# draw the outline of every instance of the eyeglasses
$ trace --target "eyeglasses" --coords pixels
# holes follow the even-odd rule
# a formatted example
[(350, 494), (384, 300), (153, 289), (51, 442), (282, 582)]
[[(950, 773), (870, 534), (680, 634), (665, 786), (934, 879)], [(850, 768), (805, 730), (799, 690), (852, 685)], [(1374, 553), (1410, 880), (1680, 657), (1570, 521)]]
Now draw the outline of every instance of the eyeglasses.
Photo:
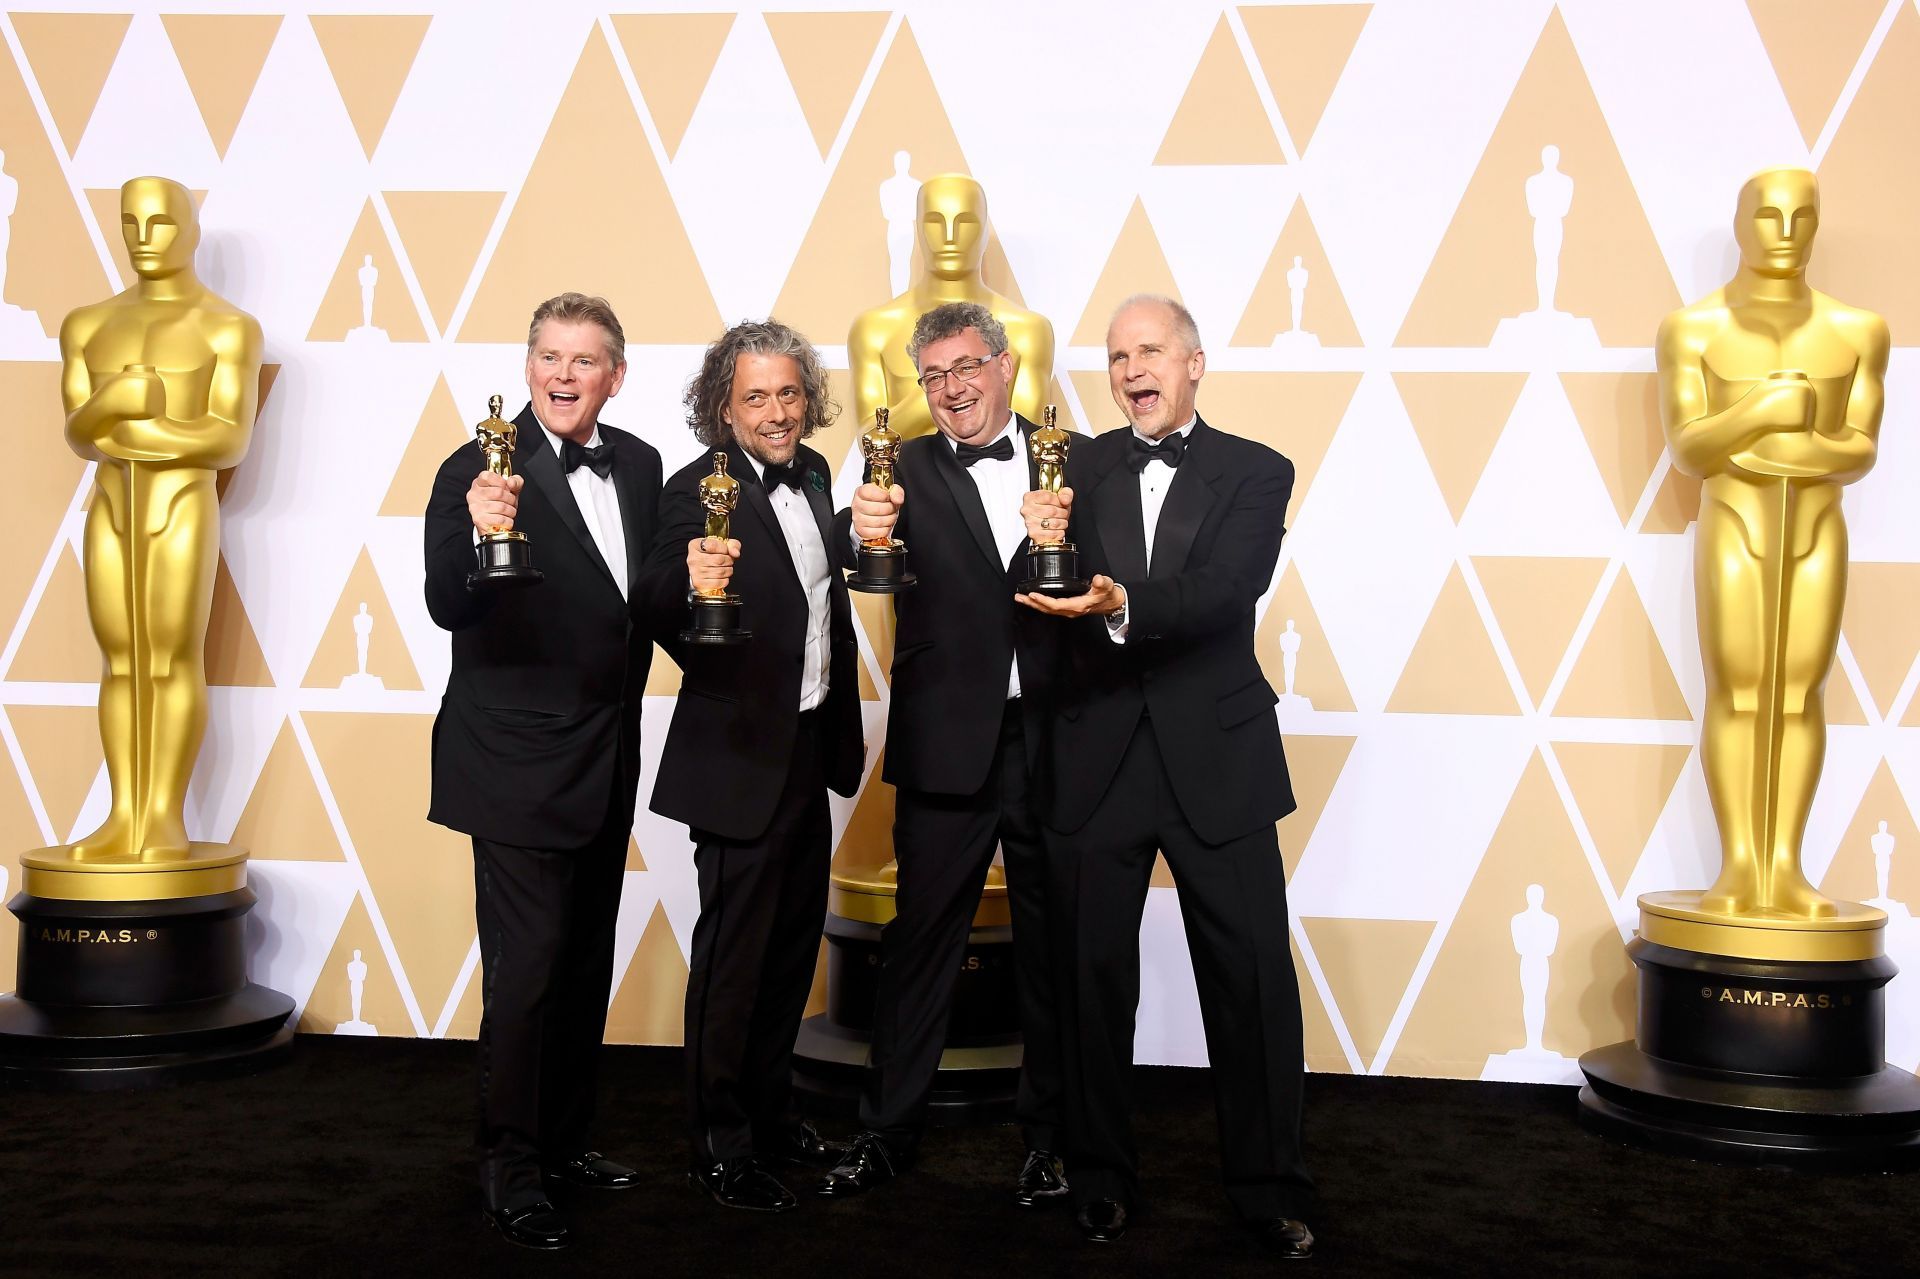
[(926, 393), (934, 394), (939, 392), (950, 375), (960, 382), (971, 383), (990, 360), (966, 358), (955, 362), (949, 369), (930, 371), (916, 379)]

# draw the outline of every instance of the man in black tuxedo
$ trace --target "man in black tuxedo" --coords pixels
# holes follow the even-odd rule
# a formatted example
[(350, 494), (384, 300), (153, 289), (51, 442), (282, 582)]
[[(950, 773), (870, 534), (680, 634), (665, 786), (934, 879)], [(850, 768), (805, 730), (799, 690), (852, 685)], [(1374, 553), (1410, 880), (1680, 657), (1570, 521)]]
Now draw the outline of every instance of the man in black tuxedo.
[(714, 469), (706, 452), (666, 482), (650, 578), (662, 603), (675, 598), (685, 619), (687, 591), (723, 588), (741, 597), (740, 626), (752, 635), (743, 645), (668, 645), (684, 672), (651, 803), (654, 812), (690, 826), (702, 907), (692, 939), (685, 1028), (692, 1154), (690, 1181), (724, 1206), (775, 1212), (795, 1207), (796, 1199), (765, 1166), (769, 1160), (822, 1168), (837, 1162), (845, 1147), (822, 1141), (792, 1107), (791, 1054), (812, 981), (827, 901), (831, 836), (828, 790), (851, 796), (862, 778), (864, 746), (850, 605), (828, 548), (833, 521), (827, 464), (802, 438), (830, 422), (834, 413), (820, 359), (801, 334), (772, 321), (735, 325), (711, 346), (686, 394), (689, 423), (702, 444), (726, 454), (741, 491), (726, 545), (705, 538), (699, 483)]
[[(495, 476), (475, 443), (456, 449), (437, 473), (425, 521), (426, 602), (435, 623), (452, 632), (452, 669), (434, 730), (430, 819), (472, 836), (484, 1009), (479, 1038), (479, 1159), (486, 1218), (516, 1244), (553, 1249), (568, 1243), (568, 1227), (549, 1201), (543, 1178), (590, 1188), (621, 1189), (637, 1184), (635, 1173), (587, 1148), (612, 971), (614, 929), (640, 768), (639, 716), (653, 645), (639, 583), (656, 525), (662, 466), (652, 446), (597, 419), (625, 375), (623, 332), (605, 300), (568, 292), (539, 305), (530, 326), (525, 372), (531, 400), (515, 419), (514, 476)], [(544, 581), (523, 589), (468, 586), (477, 533), (499, 527), (525, 531)]]
[(918, 585), (894, 598), (898, 619), (884, 779), (897, 787), (893, 840), (899, 875), (895, 917), (884, 930), (871, 1059), (853, 1152), (819, 1187), (824, 1196), (848, 1195), (890, 1179), (911, 1164), (920, 1138), (970, 926), (996, 845), (1004, 851), (1024, 1052), (1017, 1102), (1027, 1152), (1012, 1189), (1019, 1206), (1040, 1206), (1065, 1195), (1058, 1140), (1061, 1085), (1049, 944), (1045, 859), (1034, 796), (1050, 643), (1057, 628), (1011, 599), (1026, 570), (1022, 498), (1035, 484), (1025, 437), (1035, 428), (1008, 407), (1013, 364), (1004, 327), (983, 305), (948, 303), (921, 315), (908, 346), (938, 432), (903, 444), (891, 491), (869, 483), (859, 487), (834, 544), (852, 568), (855, 539), (903, 538), (915, 562)]
[(1055, 786), (1047, 826), (1058, 903), (1069, 918), (1061, 954), (1070, 976), (1074, 1025), (1067, 1039), (1068, 1153), (1078, 1224), (1088, 1240), (1110, 1242), (1125, 1230), (1135, 1191), (1137, 1159), (1128, 1110), (1135, 1013), (1139, 994), (1139, 927), (1157, 850), (1163, 851), (1177, 885), (1208, 1043), (1227, 1195), (1238, 1213), (1279, 1257), (1310, 1256), (1313, 1238), (1304, 1223), (1312, 1187), (1299, 1150), (1303, 1056), (1298, 986), (1291, 960), (1284, 875), (1274, 824), (1295, 807), (1273, 708), (1278, 701), (1253, 654), (1254, 612), (1275, 571), (1294, 471), (1272, 448), (1210, 428), (1193, 408), (1206, 360), (1192, 316), (1173, 299), (1139, 295), (1116, 311), (1107, 338), (1111, 390), (1132, 428), (1076, 442), (1060, 493), (1032, 492), (1023, 507), (1032, 537), (1075, 542), (1091, 589), (1076, 598), (1022, 597), (1034, 609), (1068, 620), (1052, 747)]

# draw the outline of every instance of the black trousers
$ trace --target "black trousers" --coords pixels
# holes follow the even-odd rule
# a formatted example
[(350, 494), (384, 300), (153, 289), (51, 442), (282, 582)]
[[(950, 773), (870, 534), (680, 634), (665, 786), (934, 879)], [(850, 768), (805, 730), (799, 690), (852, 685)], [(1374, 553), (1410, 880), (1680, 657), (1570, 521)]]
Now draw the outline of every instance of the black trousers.
[(476, 911), (482, 965), (483, 1013), (478, 1042), (479, 1114), (477, 1140), (483, 1198), (489, 1208), (514, 1208), (545, 1199), (540, 1161), (585, 1152), (596, 1100), (598, 1057), (604, 1035), (614, 959), (614, 936), (632, 813), (616, 804), (600, 834), (585, 848), (566, 850), (528, 848), (474, 838)]
[(899, 873), (895, 918), (884, 929), (870, 1068), (861, 1102), (860, 1121), (898, 1150), (911, 1151), (923, 1131), (928, 1100), (948, 1030), (952, 1000), (973, 917), (996, 844), (1002, 849), (1012, 920), (1013, 956), (1024, 1051), (1016, 1104), (1028, 1149), (1057, 1150), (1061, 1100), (1059, 1032), (1050, 959), (1045, 849), (1032, 804), (1019, 700), (1007, 701), (996, 754), (982, 789), (968, 796), (950, 796), (903, 788), (897, 792), (893, 838)]
[(823, 768), (825, 717), (818, 711), (802, 713), (793, 756), (771, 823), (759, 839), (732, 842), (709, 832), (693, 830), (701, 909), (693, 934), (685, 1012), (685, 1058), (693, 1161), (698, 1167), (753, 1153), (756, 1137), (798, 1122), (792, 1103), (791, 1056), (815, 970), (826, 909), (831, 845), (831, 818)]
[(1306, 1215), (1313, 1189), (1300, 1150), (1303, 1048), (1299, 992), (1290, 952), (1284, 869), (1272, 826), (1219, 845), (1204, 844), (1193, 832), (1175, 799), (1151, 722), (1142, 717), (1105, 797), (1084, 827), (1070, 834), (1047, 832), (1055, 900), (1070, 917), (1055, 956), (1070, 984), (1070, 1028), (1065, 1038), (1069, 1181), (1077, 1204), (1104, 1197), (1130, 1204), (1136, 1189), (1138, 1158), (1130, 1118), (1130, 1080), (1139, 989), (1139, 930), (1157, 850), (1163, 851), (1176, 883), (1197, 985), (1213, 1081), (1224, 1180), (1229, 1198), (1241, 1216), (1255, 1220)]

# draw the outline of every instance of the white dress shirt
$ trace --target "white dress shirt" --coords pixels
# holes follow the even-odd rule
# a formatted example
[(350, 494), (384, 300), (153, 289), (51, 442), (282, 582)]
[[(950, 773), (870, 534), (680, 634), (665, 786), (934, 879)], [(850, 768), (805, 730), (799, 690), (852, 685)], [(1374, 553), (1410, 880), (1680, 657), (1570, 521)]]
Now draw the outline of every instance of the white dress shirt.
[[(628, 591), (628, 566), (623, 524), (618, 497), (611, 474), (603, 478), (586, 465), (581, 465), (565, 476), (592, 539), (612, 573), (615, 583), (625, 599)], [(564, 468), (563, 440), (540, 422), (541, 430)], [(586, 447), (598, 447), (603, 441), (597, 423)]]
[[(809, 615), (801, 677), (799, 710), (804, 712), (823, 704), (829, 688), (830, 653), (829, 564), (825, 544), (807, 498), (785, 484), (775, 486), (767, 495), (780, 524), (799, 582), (807, 596)], [(764, 485), (764, 465), (750, 454), (746, 455), (755, 482)]]
[[(1026, 539), (1025, 523), (1021, 515), (1021, 507), (1029, 486), (1027, 459), (1010, 413), (1006, 422), (982, 447), (988, 446), (1011, 432), (1014, 454), (1007, 460), (980, 458), (964, 470), (978, 491), (1003, 569)], [(1018, 663), (1016, 658), (1010, 662), (1007, 697), (1011, 699), (1021, 696)], [(957, 451), (956, 441), (942, 435), (949, 447)]]
[[(1177, 472), (1162, 460), (1152, 459), (1137, 476), (1145, 540), (1146, 562), (1150, 571), (1158, 523), (1167, 493)], [(1109, 636), (1117, 643), (1124, 643), (1129, 625), (1129, 611), (1124, 603), (1119, 611), (1107, 617)], [(1170, 434), (1184, 436), (1189, 435), (1197, 420), (1197, 415)], [(1148, 444), (1158, 443), (1133, 430), (1135, 437)]]

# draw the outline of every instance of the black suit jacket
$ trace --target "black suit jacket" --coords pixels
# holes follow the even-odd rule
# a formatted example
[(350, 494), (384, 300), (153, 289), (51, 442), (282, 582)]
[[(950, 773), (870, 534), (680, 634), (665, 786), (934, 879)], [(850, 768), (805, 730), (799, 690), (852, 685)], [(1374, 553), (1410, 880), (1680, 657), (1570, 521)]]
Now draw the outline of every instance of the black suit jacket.
[[(971, 795), (985, 783), (999, 740), (1010, 663), (1019, 660), (1023, 725), (1030, 743), (1042, 742), (1051, 655), (1061, 627), (1011, 599), (1026, 574), (1024, 537), (1008, 559), (996, 545), (979, 492), (946, 438), (937, 433), (908, 440), (900, 450), (894, 479), (907, 493), (894, 533), (906, 543), (917, 586), (893, 597), (897, 621), (883, 780), (897, 786), (949, 795)], [(839, 514), (834, 545), (847, 568), (855, 567), (850, 509)], [(1026, 461), (1029, 489), (1037, 484), (1025, 442), (1034, 425), (1019, 416), (1009, 437)], [(1044, 752), (1028, 751), (1029, 773), (1036, 771)]]
[[(756, 840), (769, 826), (785, 781), (797, 732), (808, 604), (771, 501), (741, 449), (729, 443), (729, 473), (741, 482), (741, 498), (732, 515), (731, 534), (743, 544), (730, 589), (743, 600), (739, 622), (753, 637), (742, 645), (684, 645), (672, 634), (665, 643), (684, 673), (650, 802), (654, 812), (732, 841)], [(794, 462), (806, 471), (802, 488), (826, 543), (829, 571), (830, 656), (825, 769), (829, 787), (846, 796), (857, 791), (863, 770), (864, 744), (856, 674), (856, 643), (844, 581), (835, 570), (829, 470), (820, 454), (802, 444)], [(711, 453), (704, 453), (668, 480), (661, 496), (659, 528), (648, 570), (648, 593), (662, 612), (687, 620), (686, 547), (704, 531), (705, 513), (698, 500), (698, 485), (712, 470)]]
[(630, 804), (639, 778), (639, 714), (653, 648), (639, 586), (657, 521), (662, 461), (651, 445), (602, 423), (601, 436), (615, 447), (614, 485), (619, 499), (628, 564), (628, 598), (623, 597), (587, 529), (560, 463), (528, 405), (517, 417), (516, 471), (525, 477), (514, 527), (526, 533), (543, 582), (530, 588), (468, 591), (464, 581), (476, 562), (465, 495), (486, 461), (476, 443), (461, 446), (438, 471), (425, 520), (425, 597), (434, 622), (452, 632), (452, 670), (434, 728), (430, 820), (487, 840), (540, 848), (579, 848), (592, 840), (618, 798)]
[(1149, 572), (1137, 476), (1126, 463), (1132, 431), (1123, 428), (1074, 444), (1065, 479), (1073, 491), (1069, 537), (1078, 546), (1082, 574), (1107, 573), (1127, 589), (1130, 631), (1124, 645), (1112, 642), (1103, 617), (1069, 622), (1070, 637), (1058, 686), (1053, 761), (1056, 782), (1051, 824), (1065, 833), (1082, 827), (1104, 795), (1143, 711), (1148, 713), (1179, 804), (1195, 833), (1207, 844), (1223, 843), (1278, 820), (1295, 807), (1273, 707), (1277, 700), (1254, 655), (1255, 604), (1268, 588), (1277, 560), (1295, 471), (1288, 459), (1264, 445), (1215, 430), (1201, 420), (1194, 427), (1162, 508)]

